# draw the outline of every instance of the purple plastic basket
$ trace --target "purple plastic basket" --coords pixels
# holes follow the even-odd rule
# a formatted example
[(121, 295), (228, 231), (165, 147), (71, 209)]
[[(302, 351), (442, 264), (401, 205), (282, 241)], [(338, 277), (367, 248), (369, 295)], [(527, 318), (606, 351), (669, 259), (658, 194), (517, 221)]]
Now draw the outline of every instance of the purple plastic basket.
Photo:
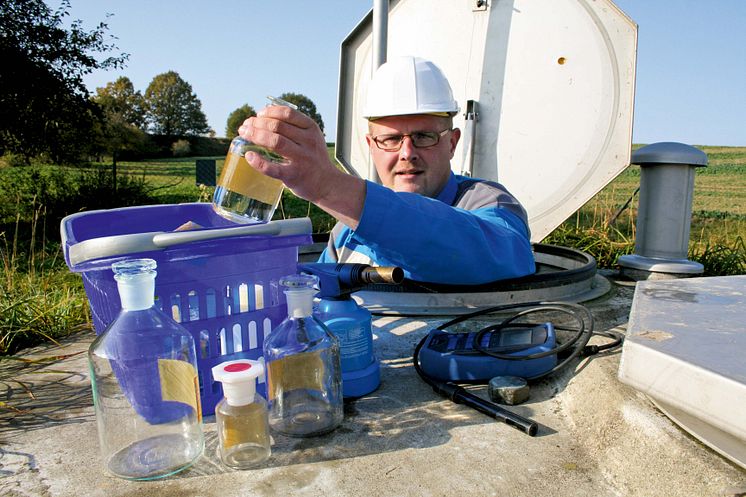
[[(194, 233), (211, 235), (209, 229), (222, 235), (246, 227), (232, 223), (216, 214), (209, 203), (146, 206), (84, 212), (69, 216), (62, 220), (61, 229), (65, 260), (72, 271), (81, 273), (97, 334), (101, 334), (121, 310), (118, 291), (110, 264), (123, 259), (148, 257), (157, 261), (156, 293), (157, 305), (193, 334), (197, 348), (202, 408), (205, 415), (212, 415), (217, 402), (222, 398), (222, 387), (211, 377), (211, 368), (224, 361), (246, 358), (261, 360), (264, 337), (287, 316), (286, 303), (277, 283), (280, 277), (297, 272), (298, 247), (312, 242), (309, 226), (308, 233), (275, 236), (261, 235), (231, 235), (158, 247), (149, 242), (156, 233), (169, 233), (189, 220), (205, 228)], [(265, 396), (265, 386), (263, 380), (257, 386), (260, 393)], [(82, 247), (96, 249), (81, 252)]]

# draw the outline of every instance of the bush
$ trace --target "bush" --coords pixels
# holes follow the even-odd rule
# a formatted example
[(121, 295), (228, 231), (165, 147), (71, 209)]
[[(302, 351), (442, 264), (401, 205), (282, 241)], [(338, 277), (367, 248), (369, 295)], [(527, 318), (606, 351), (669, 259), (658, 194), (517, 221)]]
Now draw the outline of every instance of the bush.
[(115, 186), (110, 168), (71, 169), (54, 166), (41, 167), (32, 166), (28, 167), (0, 169), (0, 197), (5, 199), (0, 205), (0, 232), (16, 233), (19, 240), (31, 240), (32, 225), (39, 224), (41, 231), (37, 236), (52, 240), (59, 240), (59, 223), (66, 215), (85, 210), (105, 209), (153, 203), (151, 189), (143, 177), (136, 177), (129, 175), (118, 175)]
[(64, 169), (57, 167), (44, 167), (32, 166), (20, 168), (8, 168), (0, 170), (0, 195), (4, 200), (0, 205), (0, 224), (29, 223), (39, 211), (45, 211), (49, 220), (53, 223), (75, 210), (77, 187), (76, 174), (66, 174)]
[(106, 209), (149, 204), (152, 203), (151, 189), (144, 178), (126, 174), (117, 175), (115, 186), (110, 169), (97, 168), (96, 169), (84, 171), (77, 176), (77, 194), (75, 200), (76, 211)]
[(171, 145), (172, 154), (176, 157), (184, 157), (188, 156), (191, 152), (191, 146), (188, 140), (180, 139), (182, 140), (178, 140)]
[(174, 140), (181, 141), (185, 141), (189, 143), (191, 156), (196, 157), (207, 157), (224, 156), (227, 152), (230, 143), (230, 139), (220, 138), (213, 138), (201, 136), (182, 136), (148, 135), (148, 145), (147, 149), (143, 149), (139, 153), (131, 152), (126, 155), (122, 154), (119, 159), (126, 160), (140, 160), (172, 157), (174, 154), (173, 150)]
[(19, 154), (9, 153), (4, 153), (0, 159), (0, 167), (15, 167), (28, 166), (30, 163), (29, 159)]

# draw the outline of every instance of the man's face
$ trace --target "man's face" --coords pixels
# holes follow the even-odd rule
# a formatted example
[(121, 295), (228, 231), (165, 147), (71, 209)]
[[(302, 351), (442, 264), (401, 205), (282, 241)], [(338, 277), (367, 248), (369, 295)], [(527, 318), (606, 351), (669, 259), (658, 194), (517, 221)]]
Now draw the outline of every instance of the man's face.
[(376, 169), (383, 185), (395, 191), (416, 193), (429, 197), (436, 197), (447, 183), (450, 173), (450, 163), (461, 133), (457, 128), (447, 132), (440, 137), (437, 144), (426, 148), (415, 148), (411, 137), (405, 136), (398, 151), (386, 151), (379, 148), (373, 138), (383, 135), (407, 135), (419, 132), (440, 132), (449, 128), (451, 122), (450, 118), (428, 115), (407, 115), (380, 118), (369, 123), (369, 133), (366, 137)]

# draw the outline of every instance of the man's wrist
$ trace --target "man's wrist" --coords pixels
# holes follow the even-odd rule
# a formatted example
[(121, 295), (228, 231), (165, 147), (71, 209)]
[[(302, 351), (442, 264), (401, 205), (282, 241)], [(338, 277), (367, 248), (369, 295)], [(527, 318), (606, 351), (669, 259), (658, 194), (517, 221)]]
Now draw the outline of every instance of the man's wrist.
[(329, 177), (323, 186), (322, 193), (313, 203), (352, 229), (356, 228), (359, 222), (366, 196), (366, 185), (364, 180), (338, 170), (335, 174)]

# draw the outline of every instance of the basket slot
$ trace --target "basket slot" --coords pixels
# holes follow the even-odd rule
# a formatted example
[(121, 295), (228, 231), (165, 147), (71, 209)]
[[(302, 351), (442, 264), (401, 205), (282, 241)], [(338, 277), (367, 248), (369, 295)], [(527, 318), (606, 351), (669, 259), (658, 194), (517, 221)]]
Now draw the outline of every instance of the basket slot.
[(248, 343), (249, 349), (255, 349), (258, 343), (257, 328), (257, 323), (254, 321), (250, 321), (248, 328)]
[(265, 300), (264, 295), (264, 287), (261, 283), (256, 283), (252, 286), (254, 287), (255, 303), (255, 309), (260, 309), (264, 308), (264, 304)]
[(210, 342), (210, 335), (208, 330), (204, 329), (198, 332), (199, 341), (198, 342), (198, 354), (200, 358), (205, 359), (210, 357), (210, 352), (212, 349)]
[[(197, 292), (196, 297), (196, 302), (197, 312), (199, 316), (199, 319), (210, 319), (215, 317), (215, 289), (209, 288), (202, 292)], [(190, 300), (190, 307), (192, 304)]]
[(241, 326), (238, 322), (225, 328), (221, 328), (220, 333), (220, 351), (221, 355), (229, 355), (235, 353), (241, 352), (243, 349), (241, 334)]
[(190, 290), (187, 295), (187, 302), (189, 321), (196, 321), (200, 319), (200, 308), (198, 295), (195, 290)]
[(233, 341), (234, 352), (239, 352), (243, 351), (248, 348), (247, 341), (243, 338), (242, 328), (239, 323), (234, 324), (232, 329)]
[(231, 308), (231, 314), (241, 314), (240, 295), (239, 290), (240, 282), (234, 286), (230, 286)]
[(265, 318), (263, 322), (263, 330), (264, 334), (263, 339), (266, 339), (267, 337), (270, 333), (272, 329), (272, 325), (270, 320), (269, 318)]
[(238, 313), (244, 313), (249, 311), (251, 303), (251, 298), (249, 294), (249, 287), (247, 283), (242, 283), (238, 285), (238, 290), (237, 294), (238, 298)]
[(166, 299), (164, 299), (168, 304), (168, 308), (164, 309), (167, 315), (171, 316), (177, 323), (182, 323), (181, 316), (180, 302), (179, 293), (174, 294), (168, 295)]
[(234, 305), (233, 302), (233, 293), (232, 288), (229, 284), (221, 289), (222, 301), (222, 316), (228, 316), (233, 314)]

